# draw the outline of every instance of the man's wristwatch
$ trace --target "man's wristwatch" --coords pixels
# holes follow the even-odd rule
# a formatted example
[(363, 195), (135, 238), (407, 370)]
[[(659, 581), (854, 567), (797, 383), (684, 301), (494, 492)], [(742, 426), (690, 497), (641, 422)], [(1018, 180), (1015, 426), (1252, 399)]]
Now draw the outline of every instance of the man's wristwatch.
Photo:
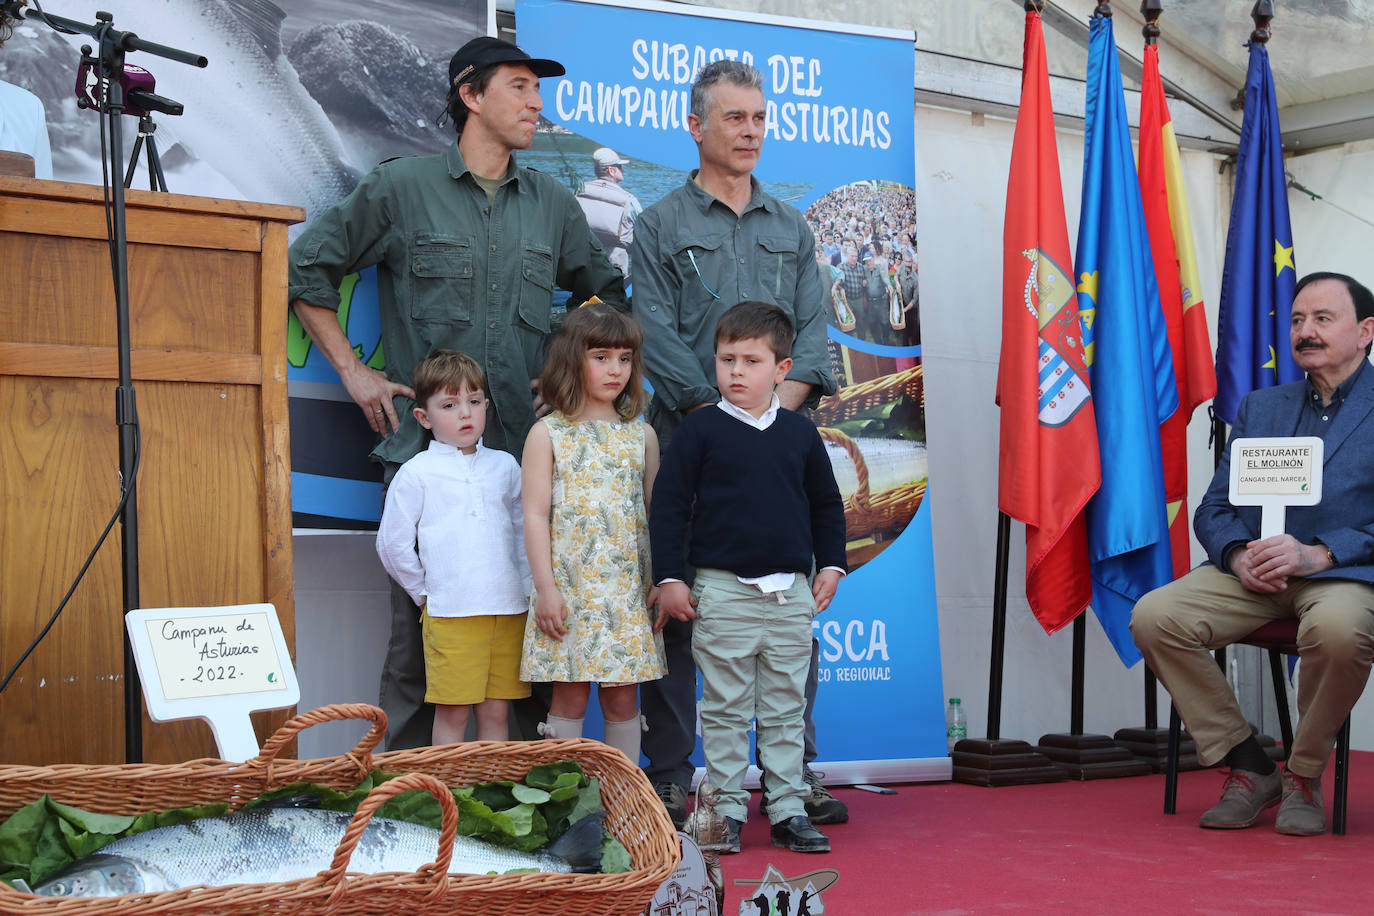
[(1327, 545), (1323, 544), (1327, 558), (1331, 564), (1331, 568), (1335, 568), (1338, 564), (1335, 555)]

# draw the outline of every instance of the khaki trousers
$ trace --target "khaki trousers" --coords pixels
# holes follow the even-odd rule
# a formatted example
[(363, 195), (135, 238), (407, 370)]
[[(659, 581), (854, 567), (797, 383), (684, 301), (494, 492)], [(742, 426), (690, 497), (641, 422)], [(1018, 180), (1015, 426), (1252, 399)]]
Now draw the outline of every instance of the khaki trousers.
[(706, 771), (711, 783), (721, 791), (718, 812), (745, 822), (749, 793), (742, 787), (749, 761), (749, 722), (755, 719), (758, 762), (763, 772), (763, 789), (772, 824), (805, 813), (804, 800), (810, 791), (803, 779), (804, 690), (811, 657), (811, 621), (817, 611), (805, 576), (799, 574), (793, 586), (782, 593), (783, 604), (775, 594), (763, 595), (757, 587), (740, 583), (733, 573), (700, 568), (692, 591), (698, 600), (692, 638), (693, 656), (702, 673), (703, 691), (700, 710)]
[(1271, 620), (1297, 617), (1299, 624), (1297, 642), (1302, 660), (1297, 698), (1299, 715), (1288, 765), (1295, 774), (1308, 778), (1321, 776), (1339, 730), (1364, 689), (1374, 657), (1374, 587), (1355, 581), (1291, 578), (1286, 589), (1270, 595), (1247, 591), (1236, 577), (1207, 564), (1146, 595), (1136, 604), (1131, 623), (1133, 638), (1151, 669), (1166, 687), (1197, 746), (1200, 763), (1211, 766), (1251, 734), (1227, 680), (1210, 652), (1233, 643)]

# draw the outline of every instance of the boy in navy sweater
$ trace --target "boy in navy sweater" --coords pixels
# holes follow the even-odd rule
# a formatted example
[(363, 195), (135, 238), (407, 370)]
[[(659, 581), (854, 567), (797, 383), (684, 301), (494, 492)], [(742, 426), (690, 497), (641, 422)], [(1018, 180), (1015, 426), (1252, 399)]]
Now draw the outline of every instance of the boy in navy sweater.
[[(803, 803), (810, 790), (802, 778), (804, 687), (810, 659), (812, 618), (828, 606), (845, 571), (846, 538), (843, 505), (824, 444), (809, 419), (780, 407), (774, 388), (790, 371), (794, 329), (786, 313), (774, 305), (749, 301), (734, 306), (721, 317), (715, 336), (717, 382), (722, 401), (690, 413), (672, 439), (656, 479), (650, 518), (653, 571), (660, 588), (659, 619), (695, 620), (691, 649), (704, 680), (701, 719), (708, 778), (722, 792), (718, 807), (730, 826), (730, 852), (739, 852), (739, 831), (747, 816), (748, 792), (742, 787), (748, 764), (749, 722), (756, 720), (757, 749), (773, 843), (800, 852), (829, 852), (830, 842), (807, 818)], [(815, 567), (822, 567), (809, 588), (806, 575)], [(685, 584), (695, 567), (695, 584)]]

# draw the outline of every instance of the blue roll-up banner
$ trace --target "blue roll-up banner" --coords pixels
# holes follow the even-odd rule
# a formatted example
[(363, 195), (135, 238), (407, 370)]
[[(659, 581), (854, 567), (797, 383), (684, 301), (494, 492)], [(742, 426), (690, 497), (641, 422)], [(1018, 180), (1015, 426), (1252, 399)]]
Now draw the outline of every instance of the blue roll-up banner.
[(533, 56), (557, 59), (568, 75), (542, 80), (543, 114), (554, 126), (540, 131), (520, 162), (561, 177), (574, 190), (593, 175), (592, 152), (608, 146), (626, 160), (624, 186), (647, 207), (687, 179), (698, 155), (687, 128), (690, 88), (700, 66), (719, 58), (744, 59), (763, 72), (769, 122), (756, 175), (766, 190), (803, 211), (817, 236), (818, 263), (831, 289), (830, 353), (840, 390), (815, 412), (846, 500), (851, 574), (841, 583), (836, 600), (813, 624), (821, 647), (820, 687), (815, 714), (822, 770), (849, 781), (949, 778), (929, 512), (918, 301), (913, 112), (913, 34), (640, 1), (631, 6), (605, 0), (518, 0), (516, 11), (519, 45)]

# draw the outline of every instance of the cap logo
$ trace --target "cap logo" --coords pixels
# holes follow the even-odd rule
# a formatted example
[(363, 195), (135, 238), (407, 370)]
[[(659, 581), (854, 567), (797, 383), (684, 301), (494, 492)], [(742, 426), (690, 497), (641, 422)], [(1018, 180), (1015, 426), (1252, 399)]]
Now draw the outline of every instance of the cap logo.
[(457, 85), (469, 74), (474, 71), (475, 66), (470, 64), (458, 73), (452, 80), (453, 85)]

